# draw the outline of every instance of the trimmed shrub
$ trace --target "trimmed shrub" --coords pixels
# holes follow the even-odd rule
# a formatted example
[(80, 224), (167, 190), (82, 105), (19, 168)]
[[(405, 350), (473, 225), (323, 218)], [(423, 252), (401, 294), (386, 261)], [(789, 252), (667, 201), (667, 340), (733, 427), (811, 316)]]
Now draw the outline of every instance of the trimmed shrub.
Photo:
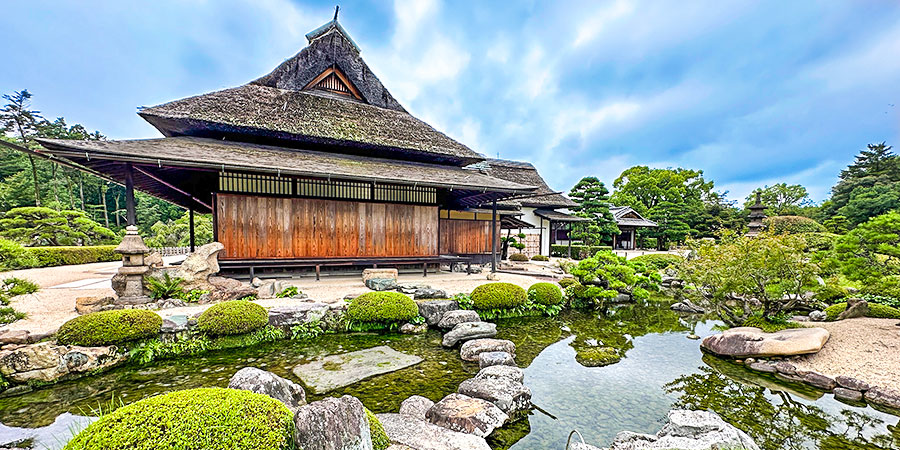
[[(869, 312), (866, 317), (877, 318), (896, 319), (900, 319), (900, 309), (876, 303), (868, 303)], [(843, 302), (827, 307), (825, 310), (827, 322), (837, 320), (838, 316), (847, 309), (847, 302)]]
[(243, 390), (219, 388), (200, 388), (179, 391), (151, 397), (119, 408), (105, 415), (82, 431), (66, 445), (65, 450), (279, 450), (292, 448), (293, 417), (289, 409), (281, 402), (265, 395)]
[(384, 450), (390, 447), (391, 443), (382, 425), (375, 415), (368, 408), (364, 408), (369, 424), (371, 438), (373, 446), (373, 450)]
[(496, 282), (481, 285), (475, 288), (471, 294), (474, 310), (481, 310), (506, 309), (516, 308), (524, 305), (527, 299), (527, 294), (525, 290), (519, 286), (510, 283)]
[[(583, 259), (591, 256), (599, 251), (606, 250), (612, 250), (611, 246), (604, 245), (599, 246), (571, 245), (571, 254), (573, 259)], [(551, 256), (560, 257), (568, 257), (569, 251), (569, 245), (551, 245)]]
[(550, 306), (561, 304), (563, 301), (563, 296), (562, 292), (558, 286), (554, 284), (545, 282), (536, 283), (529, 287), (527, 293), (529, 298), (535, 303)]
[(826, 228), (814, 220), (803, 216), (775, 216), (768, 217), (763, 220), (766, 231), (772, 234), (787, 234), (810, 233), (818, 233), (827, 232)]
[(578, 281), (574, 278), (563, 278), (558, 281), (559, 286), (563, 288), (567, 288), (567, 287), (578, 283)]
[(268, 315), (266, 309), (259, 305), (246, 300), (234, 300), (215, 304), (203, 312), (198, 319), (198, 328), (203, 332), (210, 335), (235, 335), (247, 333), (257, 330), (268, 324)]
[(530, 261), (526, 254), (519, 253), (515, 253), (510, 255), (509, 255), (508, 259), (511, 261), (520, 262)]
[(544, 262), (549, 261), (549, 257), (545, 255), (535, 255), (530, 259), (533, 261), (540, 261)]
[(410, 320), (418, 316), (418, 305), (409, 297), (401, 293), (384, 291), (385, 292), (370, 292), (359, 296), (352, 300), (347, 310), (347, 316), (351, 321), (370, 323), (390, 323)]
[(36, 262), (34, 267), (45, 267), (103, 262), (109, 262), (121, 260), (122, 256), (114, 252), (116, 246), (112, 245), (106, 245), (104, 246), (81, 246), (59, 247), (26, 247), (25, 250)]
[(97, 346), (115, 344), (156, 336), (160, 331), (163, 320), (159, 315), (151, 311), (135, 309), (124, 309), (90, 313), (70, 320), (62, 325), (57, 334), (57, 340), (60, 345)]
[(655, 254), (648, 254), (635, 257), (629, 260), (636, 263), (642, 263), (654, 270), (662, 270), (668, 267), (679, 263), (685, 259), (681, 256), (676, 254), (660, 253)]
[(37, 263), (33, 256), (26, 251), (20, 244), (10, 240), (0, 238), (0, 270), (24, 269), (25, 268), (34, 267)]

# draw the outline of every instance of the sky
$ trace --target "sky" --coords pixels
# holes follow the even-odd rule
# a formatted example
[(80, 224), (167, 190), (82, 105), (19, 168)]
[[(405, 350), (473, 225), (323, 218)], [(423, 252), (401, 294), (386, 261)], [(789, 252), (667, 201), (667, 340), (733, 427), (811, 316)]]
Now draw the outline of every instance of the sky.
[[(411, 113), (484, 155), (532, 162), (553, 188), (565, 192), (583, 176), (595, 175), (609, 186), (623, 170), (635, 165), (699, 169), (733, 200), (741, 200), (756, 188), (782, 182), (805, 185), (816, 202), (826, 199), (839, 173), (866, 144), (886, 141), (900, 151), (900, 2), (892, 0), (768, 1), (481, 1), (398, 0), (391, 2), (341, 1), (340, 21), (362, 50), (362, 56), (388, 89)], [(0, 8), (5, 24), (1, 42), (0, 91), (28, 90), (34, 95), (33, 106), (49, 118), (61, 116), (115, 139), (158, 137), (160, 133), (136, 115), (137, 108), (240, 85), (264, 75), (307, 45), (304, 35), (332, 18), (335, 2), (276, 0), (157, 0), (150, 2), (70, 0), (5, 2)]]

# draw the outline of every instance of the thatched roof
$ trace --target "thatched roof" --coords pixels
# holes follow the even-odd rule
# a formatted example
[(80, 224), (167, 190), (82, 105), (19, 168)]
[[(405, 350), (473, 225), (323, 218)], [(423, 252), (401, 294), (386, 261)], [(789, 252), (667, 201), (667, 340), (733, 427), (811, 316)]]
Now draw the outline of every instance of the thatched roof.
[[(139, 114), (166, 136), (193, 136), (292, 146), (314, 147), (319, 150), (389, 158), (398, 158), (461, 166), (483, 160), (482, 156), (406, 112), (360, 57), (359, 50), (335, 20), (309, 34), (309, 45), (268, 74), (246, 85), (179, 100), (141, 110)], [(340, 95), (321, 89), (313, 82), (328, 71), (336, 71), (346, 80), (354, 95)]]
[(564, 208), (578, 206), (575, 202), (549, 187), (533, 165), (529, 163), (498, 159), (490, 159), (477, 165), (494, 177), (520, 184), (530, 185), (539, 187), (533, 192), (529, 193), (530, 197), (504, 201), (503, 204), (514, 204), (528, 207), (545, 208)]
[(610, 211), (613, 215), (617, 225), (622, 226), (649, 227), (658, 227), (657, 223), (650, 220), (646, 219), (638, 213), (633, 208), (626, 206), (611, 206)]

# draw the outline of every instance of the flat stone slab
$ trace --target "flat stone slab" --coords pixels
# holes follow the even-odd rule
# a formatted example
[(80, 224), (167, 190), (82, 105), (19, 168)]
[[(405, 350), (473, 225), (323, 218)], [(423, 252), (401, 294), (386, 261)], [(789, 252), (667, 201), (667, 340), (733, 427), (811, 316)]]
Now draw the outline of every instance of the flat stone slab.
[(418, 450), (491, 450), (484, 438), (475, 435), (458, 432), (421, 420), (398, 414), (376, 414), (392, 444), (404, 446)]
[(312, 362), (295, 366), (293, 370), (294, 375), (301, 379), (311, 392), (319, 394), (350, 385), (370, 377), (395, 371), (418, 364), (422, 361), (420, 357), (399, 352), (387, 346), (380, 346), (343, 354), (328, 356)]
[(761, 329), (752, 327), (738, 327), (727, 330), (720, 334), (713, 335), (706, 338), (701, 342), (701, 347), (715, 354), (738, 358), (753, 357), (786, 356), (816, 353), (822, 348), (830, 337), (830, 333), (823, 328), (804, 328), (788, 329), (772, 333), (765, 333)]

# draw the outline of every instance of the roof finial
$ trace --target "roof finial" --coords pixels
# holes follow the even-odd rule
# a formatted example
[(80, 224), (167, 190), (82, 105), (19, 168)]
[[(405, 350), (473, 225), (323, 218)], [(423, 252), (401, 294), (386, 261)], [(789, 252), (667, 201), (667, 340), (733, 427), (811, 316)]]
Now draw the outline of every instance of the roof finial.
[(339, 6), (340, 5), (336, 5), (335, 10), (334, 19), (332, 20), (336, 21), (338, 20)]

